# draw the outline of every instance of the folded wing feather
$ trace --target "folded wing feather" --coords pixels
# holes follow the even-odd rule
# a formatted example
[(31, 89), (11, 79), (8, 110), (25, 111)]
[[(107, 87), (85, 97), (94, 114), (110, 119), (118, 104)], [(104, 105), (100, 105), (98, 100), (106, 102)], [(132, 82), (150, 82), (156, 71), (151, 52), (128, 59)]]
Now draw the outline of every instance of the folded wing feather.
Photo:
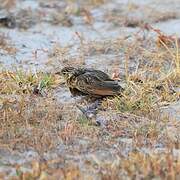
[(121, 87), (116, 81), (109, 79), (107, 80), (109, 81), (102, 80), (96, 76), (92, 74), (87, 73), (82, 75), (81, 75), (77, 77), (77, 83), (76, 85), (77, 89), (85, 93), (90, 94), (98, 95), (103, 96), (111, 95), (115, 95), (119, 93), (120, 93)]

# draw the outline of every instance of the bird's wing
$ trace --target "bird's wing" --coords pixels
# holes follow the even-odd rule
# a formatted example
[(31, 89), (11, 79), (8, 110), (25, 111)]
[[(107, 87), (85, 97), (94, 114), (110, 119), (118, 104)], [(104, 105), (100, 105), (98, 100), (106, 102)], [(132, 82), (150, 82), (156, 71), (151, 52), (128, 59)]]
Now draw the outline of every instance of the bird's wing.
[(113, 81), (103, 81), (95, 75), (91, 73), (85, 73), (85, 74), (78, 76), (76, 82), (76, 88), (81, 91), (88, 94), (95, 95), (106, 96), (110, 95), (114, 95), (118, 94), (121, 90), (122, 89), (120, 85), (117, 82)]
[(90, 73), (95, 74), (102, 80), (109, 81), (113, 81), (109, 76), (109, 75), (103, 72), (103, 71), (91, 69), (92, 68), (84, 68), (83, 71), (84, 69), (84, 73)]

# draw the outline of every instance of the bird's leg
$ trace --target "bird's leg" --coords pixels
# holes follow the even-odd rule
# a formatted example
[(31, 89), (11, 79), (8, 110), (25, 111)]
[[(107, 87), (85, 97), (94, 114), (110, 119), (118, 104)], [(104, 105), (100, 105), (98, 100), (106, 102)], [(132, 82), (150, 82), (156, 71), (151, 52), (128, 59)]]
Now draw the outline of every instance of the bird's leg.
[(104, 98), (102, 96), (98, 96), (97, 94), (97, 96), (93, 95), (87, 95), (83, 97), (83, 100), (87, 102), (88, 103), (93, 103), (97, 101), (100, 101)]
[(101, 123), (97, 121), (96, 120), (96, 116), (101, 105), (101, 101), (99, 99), (97, 100), (89, 105), (88, 105), (84, 107), (80, 106), (81, 105), (76, 104), (76, 106), (82, 113), (86, 118), (88, 120), (89, 120), (91, 125), (99, 125), (97, 126), (101, 125)]

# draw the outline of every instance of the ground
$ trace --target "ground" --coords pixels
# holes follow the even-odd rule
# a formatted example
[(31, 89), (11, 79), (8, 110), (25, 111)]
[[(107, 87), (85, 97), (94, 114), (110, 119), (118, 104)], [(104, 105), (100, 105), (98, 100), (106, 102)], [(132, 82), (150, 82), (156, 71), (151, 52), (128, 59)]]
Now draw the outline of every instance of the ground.
[[(180, 179), (180, 173), (180, 66), (179, 50), (180, 42), (180, 15), (179, 11), (180, 3), (175, 0), (149, 0), (145, 1), (137, 0), (128, 1), (124, 0), (92, 0), (82, 1), (64, 0), (60, 1), (56, 0), (7, 0), (1, 2), (0, 17), (0, 45), (1, 49), (0, 70), (0, 175), (1, 179), (108, 179)], [(101, 101), (84, 97), (72, 97), (62, 78), (59, 74), (60, 70), (67, 65), (100, 69), (107, 73), (125, 89), (120, 96), (105, 98)]]

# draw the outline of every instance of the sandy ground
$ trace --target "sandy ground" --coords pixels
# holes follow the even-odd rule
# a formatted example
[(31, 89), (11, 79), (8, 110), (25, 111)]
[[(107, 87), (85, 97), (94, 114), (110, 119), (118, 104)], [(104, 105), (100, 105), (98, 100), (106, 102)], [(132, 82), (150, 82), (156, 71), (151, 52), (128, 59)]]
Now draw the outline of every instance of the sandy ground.
[[(180, 153), (179, 149), (180, 135), (180, 107), (179, 94), (180, 83), (178, 74), (177, 61), (173, 62), (172, 53), (177, 52), (178, 47), (170, 47), (165, 43), (165, 49), (161, 48), (162, 42), (158, 40), (158, 32), (174, 39), (180, 37), (180, 4), (178, 0), (149, 0), (145, 1), (137, 0), (128, 1), (124, 0), (107, 0), (71, 1), (16, 0), (12, 1), (3, 1), (0, 16), (0, 47), (0, 68), (2, 81), (0, 81), (1, 88), (0, 107), (1, 112), (0, 153), (0, 170), (2, 179), (87, 179), (178, 179), (180, 175)], [(132, 98), (112, 99), (106, 99), (96, 107), (96, 102), (90, 102), (81, 97), (73, 98), (60, 77), (54, 74), (67, 65), (80, 66), (96, 68), (105, 71), (111, 76), (117, 75), (122, 84), (127, 84), (127, 74), (137, 83), (135, 73), (148, 83), (146, 77), (163, 79), (158, 70), (162, 68), (165, 77), (171, 69), (176, 69), (177, 75), (167, 80), (167, 94), (161, 94), (161, 101), (158, 100), (158, 106), (150, 106), (147, 94), (143, 95), (145, 100), (140, 106), (140, 110), (130, 104), (124, 103), (123, 101), (136, 101)], [(9, 81), (8, 76), (12, 73), (11, 77), (19, 72), (36, 74), (38, 78), (31, 83), (37, 83), (42, 76), (37, 73), (52, 74), (53, 82), (51, 88), (47, 88), (42, 96), (33, 94), (30, 87), (24, 86), (25, 90), (17, 86), (18, 80), (22, 78), (24, 83), (29, 80), (19, 75), (15, 85), (8, 89), (15, 82)], [(148, 86), (143, 88), (141, 84), (135, 84), (134, 89), (137, 93), (136, 98), (142, 95), (143, 89), (155, 92)], [(83, 114), (77, 105), (81, 106), (88, 114)], [(9, 17), (5, 24), (1, 19)], [(4, 75), (5, 71), (11, 73)]]

